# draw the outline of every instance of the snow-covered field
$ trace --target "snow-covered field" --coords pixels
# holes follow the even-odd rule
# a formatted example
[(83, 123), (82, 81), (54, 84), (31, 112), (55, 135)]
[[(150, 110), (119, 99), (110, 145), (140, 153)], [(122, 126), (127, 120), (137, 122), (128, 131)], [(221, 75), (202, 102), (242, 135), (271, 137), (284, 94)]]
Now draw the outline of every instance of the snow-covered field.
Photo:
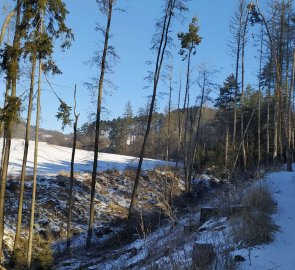
[[(44, 142), (39, 142), (38, 169), (38, 175), (55, 175), (62, 171), (70, 171), (70, 166), (72, 148), (50, 145)], [(98, 170), (101, 171), (109, 169), (114, 169), (123, 170), (127, 167), (136, 167), (138, 162), (138, 158), (127, 156), (103, 153), (99, 153), (98, 160)], [(24, 140), (20, 139), (13, 139), (12, 144), (10, 157), (9, 174), (14, 175), (20, 174), (23, 155)], [(75, 159), (75, 171), (82, 172), (87, 171), (91, 171), (92, 167), (91, 165), (93, 161), (93, 152), (77, 149)], [(143, 169), (146, 170), (151, 169), (157, 166), (165, 165), (167, 163), (159, 160), (145, 159), (143, 163)], [(27, 173), (30, 174), (30, 170), (32, 173), (33, 167), (34, 145), (34, 141), (30, 141), (27, 166)], [(2, 152), (2, 139), (0, 142), (0, 148)]]

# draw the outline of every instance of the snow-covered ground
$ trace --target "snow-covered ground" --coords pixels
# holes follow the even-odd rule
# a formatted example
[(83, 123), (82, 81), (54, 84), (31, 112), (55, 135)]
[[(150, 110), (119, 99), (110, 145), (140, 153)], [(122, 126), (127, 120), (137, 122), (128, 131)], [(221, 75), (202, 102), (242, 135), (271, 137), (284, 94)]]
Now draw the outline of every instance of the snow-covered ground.
[[(168, 224), (158, 229), (149, 235), (119, 249), (114, 249), (111, 258), (104, 254), (98, 255), (94, 252), (85, 254), (76, 254), (75, 258), (66, 258), (54, 268), (60, 270), (81, 269), (106, 269), (110, 270), (119, 269), (130, 269), (145, 270), (153, 268), (158, 269), (189, 269), (192, 262), (192, 254), (195, 243), (208, 244), (214, 244), (217, 257), (217, 262), (212, 269), (228, 269), (223, 264), (228, 257), (224, 257), (224, 250), (234, 250), (230, 253), (233, 257), (239, 255), (246, 261), (237, 263), (236, 268), (242, 270), (269, 270), (273, 269), (290, 270), (295, 270), (295, 200), (295, 173), (291, 173), (282, 171), (270, 174), (260, 181), (267, 181), (274, 192), (278, 210), (273, 216), (274, 222), (281, 227), (279, 231), (275, 233), (273, 242), (266, 244), (253, 247), (240, 249), (240, 244), (232, 242), (230, 221), (227, 217), (215, 218), (209, 220), (200, 227), (198, 227), (199, 211), (196, 209), (191, 213), (180, 218), (174, 225)], [(213, 206), (218, 203), (217, 194), (212, 193), (206, 205)], [(187, 228), (191, 226), (194, 227), (194, 224), (199, 228), (187, 233)]]
[[(50, 145), (44, 142), (39, 142), (38, 169), (38, 175), (55, 175), (62, 171), (70, 171), (70, 166), (72, 148)], [(138, 158), (127, 156), (103, 153), (99, 153), (98, 160), (98, 170), (101, 171), (111, 169), (123, 170), (127, 167), (136, 167), (138, 162)], [(16, 175), (20, 174), (23, 155), (24, 140), (20, 139), (13, 139), (12, 142), (10, 157), (9, 174), (12, 175)], [(90, 171), (92, 168), (93, 156), (93, 152), (77, 149), (75, 159), (75, 171), (79, 172)], [(28, 174), (33, 171), (34, 141), (30, 141), (27, 166), (27, 170)], [(167, 163), (159, 160), (145, 159), (143, 163), (143, 169), (146, 170), (151, 169), (157, 166), (165, 165)], [(2, 138), (0, 141), (0, 148), (2, 151)]]
[[(278, 211), (273, 217), (276, 224), (280, 226), (280, 230), (275, 234), (275, 240), (270, 244), (258, 246), (250, 249), (239, 250), (236, 254), (242, 254), (247, 260), (241, 266), (242, 269), (251, 270), (265, 270), (270, 269), (291, 270), (295, 270), (295, 194), (295, 173), (285, 172), (277, 172), (269, 175), (266, 180), (273, 186), (274, 191), (274, 196), (278, 205)], [(293, 164), (293, 170), (295, 170), (295, 166)]]

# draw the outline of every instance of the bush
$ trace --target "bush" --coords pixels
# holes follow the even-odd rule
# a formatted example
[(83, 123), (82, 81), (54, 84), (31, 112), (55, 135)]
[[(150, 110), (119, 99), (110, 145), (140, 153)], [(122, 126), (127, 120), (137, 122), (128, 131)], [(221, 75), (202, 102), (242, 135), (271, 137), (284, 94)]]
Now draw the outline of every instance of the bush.
[[(34, 235), (32, 258), (32, 269), (41, 270), (47, 270), (52, 269), (53, 261), (53, 254), (50, 241), (47, 241), (43, 239), (38, 235)], [(14, 252), (11, 259), (11, 268), (16, 270), (20, 270), (27, 269), (27, 240), (23, 239), (22, 239), (19, 246)]]
[(243, 211), (241, 217), (234, 219), (232, 223), (234, 241), (241, 242), (247, 246), (253, 246), (258, 245), (264, 243), (270, 243), (273, 239), (273, 235), (279, 228), (274, 223), (271, 216), (276, 210), (276, 204), (273, 198), (271, 190), (268, 184), (260, 182), (259, 184), (255, 185), (247, 190), (244, 195), (242, 200), (243, 204), (250, 207), (250, 211), (248, 210)]
[(241, 242), (247, 246), (253, 246), (265, 243), (273, 242), (273, 234), (278, 230), (278, 226), (274, 224), (270, 215), (256, 210), (257, 211), (245, 212), (240, 219), (236, 220), (236, 222), (233, 226), (233, 230), (234, 240), (237, 242)]
[(264, 182), (260, 182), (259, 184), (255, 185), (248, 190), (244, 196), (243, 200), (243, 204), (246, 205), (250, 206), (264, 213), (269, 214), (273, 214), (276, 210), (276, 203), (273, 198), (271, 189), (270, 188), (268, 184)]

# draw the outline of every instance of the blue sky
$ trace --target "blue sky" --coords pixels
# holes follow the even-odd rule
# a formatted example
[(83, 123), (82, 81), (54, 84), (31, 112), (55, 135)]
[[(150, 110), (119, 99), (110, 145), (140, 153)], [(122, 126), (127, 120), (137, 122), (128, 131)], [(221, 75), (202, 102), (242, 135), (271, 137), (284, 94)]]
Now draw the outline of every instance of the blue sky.
[[(155, 22), (161, 15), (161, 5), (164, 1), (156, 0), (117, 0), (121, 7), (126, 8), (127, 13), (114, 12), (111, 28), (112, 36), (111, 42), (120, 58), (119, 62), (114, 69), (114, 73), (107, 76), (118, 88), (111, 91), (107, 86), (104, 102), (104, 106), (108, 109), (108, 113), (103, 114), (104, 119), (110, 119), (122, 115), (126, 104), (130, 99), (134, 113), (146, 103), (146, 97), (151, 94), (151, 89), (144, 89), (149, 84), (144, 79), (147, 75), (148, 67), (145, 61), (154, 60), (155, 56), (150, 49)], [(72, 28), (75, 35), (75, 41), (69, 51), (61, 52), (57, 47), (53, 56), (64, 74), (49, 78), (50, 82), (54, 84), (55, 91), (69, 104), (73, 104), (73, 88), (77, 83), (77, 109), (80, 114), (80, 125), (88, 120), (89, 113), (94, 110), (91, 100), (91, 96), (84, 83), (89, 82), (93, 76), (98, 76), (98, 70), (85, 64), (94, 54), (102, 40), (98, 33), (94, 30), (96, 23), (105, 24), (106, 19), (98, 11), (96, 1), (92, 0), (64, 0), (70, 13), (66, 23)], [(186, 13), (184, 22), (174, 24), (172, 34), (175, 46), (172, 50), (174, 57), (175, 68), (174, 66), (175, 80), (178, 74), (185, 71), (185, 63), (181, 62), (180, 57), (177, 53), (179, 49), (179, 42), (177, 38), (177, 32), (186, 30), (188, 24), (193, 16), (197, 16), (199, 20), (200, 34), (203, 38), (202, 42), (197, 49), (197, 53), (193, 60), (193, 66), (196, 70), (201, 63), (206, 63), (219, 71), (214, 80), (219, 84), (234, 70), (233, 61), (227, 45), (230, 40), (229, 21), (238, 2), (237, 0), (228, 0), (224, 1), (216, 0), (194, 0), (189, 3), (190, 12)], [(55, 96), (46, 90), (50, 90), (45, 80), (43, 84), (42, 107), (42, 127), (50, 129), (60, 129), (60, 125), (54, 117), (59, 106)], [(254, 63), (254, 55), (257, 50), (250, 47), (245, 63), (250, 67), (247, 76), (252, 79), (257, 72), (257, 67)], [(22, 78), (19, 91), (28, 87), (29, 82)], [(164, 108), (167, 101), (162, 97), (158, 103), (160, 108)], [(168, 91), (162, 83), (158, 91), (164, 92)], [(198, 90), (197, 86), (193, 91), (197, 96)], [(68, 133), (72, 129), (66, 129)]]

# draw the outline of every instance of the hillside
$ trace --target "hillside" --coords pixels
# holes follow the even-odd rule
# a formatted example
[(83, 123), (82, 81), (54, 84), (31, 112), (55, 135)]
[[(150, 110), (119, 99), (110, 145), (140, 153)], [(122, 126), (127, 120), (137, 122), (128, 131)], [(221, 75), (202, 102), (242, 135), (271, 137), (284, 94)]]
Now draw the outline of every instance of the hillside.
[[(43, 142), (39, 142), (38, 169), (38, 175), (56, 175), (60, 172), (70, 170), (71, 153), (72, 149), (70, 148), (53, 145)], [(135, 157), (103, 153), (99, 153), (98, 160), (98, 169), (99, 171), (116, 169), (121, 171), (127, 168), (135, 168), (139, 160)], [(11, 155), (10, 153), (11, 158), (9, 168), (9, 175), (20, 175), (23, 153), (24, 141), (20, 139), (12, 139)], [(94, 152), (76, 149), (75, 166), (75, 171), (80, 172), (90, 172), (92, 168), (93, 157), (93, 153)], [(157, 166), (165, 166), (166, 162), (158, 160), (145, 159), (143, 163), (143, 167), (145, 170), (153, 168)], [(31, 141), (29, 145), (29, 149), (27, 169), (29, 175), (33, 168), (34, 141)], [(0, 149), (2, 149), (2, 138), (0, 141)], [(174, 163), (170, 163), (167, 165), (171, 165)]]
[[(236, 216), (221, 216), (217, 215), (200, 223), (202, 208), (221, 207), (225, 199), (221, 197), (222, 191), (213, 189), (195, 206), (191, 206), (187, 214), (179, 215), (177, 219), (171, 221), (149, 234), (144, 234), (137, 240), (119, 248), (113, 248), (111, 254), (106, 250), (93, 249), (87, 252), (77, 250), (74, 257), (70, 255), (65, 256), (54, 269), (64, 270), (77, 269), (113, 269), (134, 269), (138, 270), (161, 269), (206, 269), (210, 270), (225, 269), (258, 270), (275, 269), (294, 270), (295, 259), (293, 255), (295, 248), (295, 235), (294, 231), (295, 223), (294, 205), (295, 173), (281, 172), (276, 172), (268, 175), (261, 180), (246, 184), (242, 189), (249, 190), (258, 185), (268, 185), (274, 196), (277, 206), (277, 212), (271, 216), (278, 229), (273, 235), (273, 241), (265, 244), (246, 246), (243, 241), (235, 242), (233, 229), (240, 218)], [(256, 224), (254, 229), (259, 232), (264, 224)], [(205, 247), (205, 252), (197, 253)], [(233, 191), (229, 189), (227, 195)], [(148, 231), (148, 227), (142, 229)], [(213, 249), (211, 254), (210, 250), (211, 246)]]

